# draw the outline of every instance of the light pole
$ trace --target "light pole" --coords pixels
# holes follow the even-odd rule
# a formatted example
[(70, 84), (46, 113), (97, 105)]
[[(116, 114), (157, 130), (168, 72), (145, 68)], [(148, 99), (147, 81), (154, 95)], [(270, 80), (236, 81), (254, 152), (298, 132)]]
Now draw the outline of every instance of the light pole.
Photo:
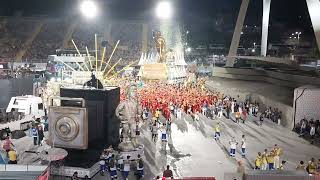
[(298, 43), (298, 47), (299, 49), (300, 38), (301, 32), (296, 32), (295, 34), (297, 35)]
[(299, 31), (296, 32), (291, 34), (291, 36), (289, 36), (289, 39), (297, 39), (297, 44), (295, 48), (293, 49), (295, 50), (299, 48), (300, 44), (300, 40), (302, 32), (297, 32)]
[(256, 42), (254, 42), (253, 45), (252, 53), (255, 53), (256, 51)]

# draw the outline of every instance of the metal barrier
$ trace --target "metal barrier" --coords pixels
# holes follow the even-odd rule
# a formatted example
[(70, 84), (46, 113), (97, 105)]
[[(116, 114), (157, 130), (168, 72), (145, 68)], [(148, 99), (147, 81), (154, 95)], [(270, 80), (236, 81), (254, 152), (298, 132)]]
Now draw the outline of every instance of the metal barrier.
[(0, 172), (9, 171), (15, 171), (30, 172), (28, 171), (37, 172), (42, 172), (49, 166), (37, 165), (26, 165), (10, 164), (1, 164), (0, 167)]

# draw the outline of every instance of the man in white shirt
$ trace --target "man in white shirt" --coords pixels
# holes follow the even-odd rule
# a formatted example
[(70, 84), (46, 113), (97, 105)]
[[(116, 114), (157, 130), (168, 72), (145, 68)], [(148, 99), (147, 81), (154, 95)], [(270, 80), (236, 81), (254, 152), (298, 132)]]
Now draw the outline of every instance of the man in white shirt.
[(245, 158), (246, 152), (246, 142), (245, 135), (242, 135), (241, 144), (241, 149), (242, 157)]
[(177, 109), (177, 119), (179, 119), (179, 121), (182, 117), (182, 111), (180, 107), (178, 108)]
[(162, 150), (166, 151), (167, 137), (166, 124), (164, 123), (161, 129), (161, 134), (162, 146)]
[(130, 171), (130, 155), (129, 157), (128, 155), (126, 160), (124, 160), (124, 164), (123, 175), (122, 176), (124, 180), (126, 180), (128, 178)]
[(235, 137), (231, 137), (233, 138), (229, 141), (230, 147), (230, 156), (235, 157), (235, 155), (236, 147), (238, 143), (235, 139)]

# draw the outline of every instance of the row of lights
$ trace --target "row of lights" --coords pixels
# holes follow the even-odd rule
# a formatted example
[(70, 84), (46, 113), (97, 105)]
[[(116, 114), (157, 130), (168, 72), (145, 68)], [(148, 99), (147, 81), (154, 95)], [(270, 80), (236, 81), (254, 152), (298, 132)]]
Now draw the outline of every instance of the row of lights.
[(294, 34), (293, 32), (289, 38), (292, 39), (292, 38), (296, 39), (300, 39), (300, 35), (303, 33), (300, 32), (295, 32)]
[[(172, 17), (173, 13), (173, 9), (171, 3), (168, 1), (162, 1), (158, 3), (155, 10), (156, 16), (160, 19), (169, 19)], [(80, 10), (83, 15), (88, 18), (94, 18), (98, 13), (98, 9), (96, 3), (92, 0), (83, 0), (81, 4), (80, 5)]]

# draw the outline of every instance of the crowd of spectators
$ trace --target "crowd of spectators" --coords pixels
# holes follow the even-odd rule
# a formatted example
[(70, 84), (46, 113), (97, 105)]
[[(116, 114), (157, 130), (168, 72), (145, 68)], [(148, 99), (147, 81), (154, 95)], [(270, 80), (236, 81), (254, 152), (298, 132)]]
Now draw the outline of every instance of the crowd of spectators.
[(31, 45), (28, 49), (26, 53), (23, 57), (23, 59), (46, 59), (50, 54), (54, 54), (56, 50), (62, 47), (62, 43), (67, 29), (67, 23), (62, 21), (46, 21), (41, 30), (41, 31), (34, 40)]
[(117, 59), (121, 58), (125, 61), (134, 61), (139, 59), (141, 55), (142, 45), (142, 24), (113, 24), (112, 28), (111, 29), (111, 38), (115, 41), (120, 40), (119, 47), (114, 55), (114, 59), (119, 60)]
[[(94, 49), (95, 44), (95, 35), (96, 33), (99, 37), (103, 35), (103, 27), (98, 27), (97, 25), (85, 26), (79, 24), (75, 29), (72, 35), (72, 38), (77, 46), (80, 50), (85, 50), (86, 45), (88, 48), (89, 49)], [(73, 49), (74, 49), (74, 47), (71, 41), (68, 44), (68, 48)]]
[(320, 120), (316, 120), (312, 119), (308, 120), (304, 118), (300, 121), (300, 122), (295, 125), (295, 131), (302, 137), (309, 139), (311, 139), (311, 143), (313, 144), (316, 138), (320, 137)]
[(6, 19), (2, 18), (0, 21), (0, 35), (1, 33), (0, 42), (0, 59), (6, 60), (10, 60), (14, 58), (20, 49), (24, 48), (24, 44), (25, 40), (29, 37), (37, 23), (36, 21), (30, 20), (16, 20)]
[[(0, 32), (2, 35), (0, 39), (0, 59), (4, 59), (8, 58), (11, 60), (16, 58), (18, 52), (23, 49), (27, 50), (21, 60), (28, 60), (28, 61), (40, 59), (47, 59), (48, 55), (55, 54), (57, 49), (65, 48), (70, 49), (75, 49), (70, 39), (66, 47), (63, 47), (63, 42), (65, 38), (72, 38), (80, 50), (85, 50), (86, 45), (89, 50), (94, 50), (94, 35), (98, 33), (98, 39), (99, 45), (101, 48), (101, 42), (106, 40), (107, 44), (106, 59), (111, 55), (111, 49), (116, 45), (117, 40), (121, 40), (118, 46), (111, 61), (115, 62), (122, 57), (122, 60), (127, 62), (140, 59), (142, 47), (142, 24), (140, 23), (120, 22), (112, 23), (111, 29), (108, 30), (107, 25), (94, 25), (86, 26), (79, 23), (74, 29), (71, 37), (67, 37), (68, 28), (72, 26), (64, 20), (42, 19), (29, 19), (21, 18), (17, 20), (15, 19), (4, 18), (4, 19), (0, 21)], [(24, 44), (29, 37), (34, 33), (35, 29), (41, 22), (43, 25), (40, 31), (36, 36), (29, 47), (24, 47)], [(152, 43), (148, 43), (151, 50), (152, 48)]]

